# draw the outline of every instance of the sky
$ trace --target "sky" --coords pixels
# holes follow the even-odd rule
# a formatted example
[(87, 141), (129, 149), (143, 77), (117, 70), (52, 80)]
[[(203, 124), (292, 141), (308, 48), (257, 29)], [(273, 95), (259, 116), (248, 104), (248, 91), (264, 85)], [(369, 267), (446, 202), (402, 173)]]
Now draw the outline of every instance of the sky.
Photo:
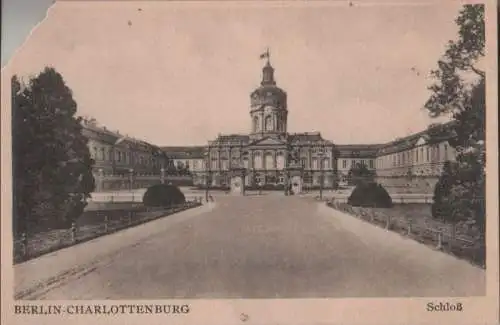
[(428, 73), (435, 68), (448, 40), (456, 38), (457, 30), (454, 20), (460, 10), (458, 3), (378, 5), (367, 3), (350, 6), (345, 3), (261, 3), (235, 2), (219, 5), (215, 3), (115, 2), (72, 2), (58, 2), (51, 7), (46, 18), (33, 32), (2, 72), (2, 77), (35, 75), (46, 66), (52, 66), (63, 75), (78, 104), (78, 114), (93, 117), (108, 128), (161, 145), (178, 145), (205, 144), (221, 133), (248, 133), (251, 127), (249, 94), (260, 84), (263, 62), (258, 56), (269, 47), (278, 85), (288, 93), (288, 132), (321, 132), (323, 137), (338, 144), (379, 143), (420, 131), (432, 121), (422, 107), (429, 96), (427, 88), (432, 82)]

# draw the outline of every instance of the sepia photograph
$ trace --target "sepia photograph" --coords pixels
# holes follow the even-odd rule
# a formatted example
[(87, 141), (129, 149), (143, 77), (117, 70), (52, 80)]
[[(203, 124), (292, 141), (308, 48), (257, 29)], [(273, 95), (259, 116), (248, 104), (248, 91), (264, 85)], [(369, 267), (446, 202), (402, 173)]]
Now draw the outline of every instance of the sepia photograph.
[[(75, 315), (126, 314), (193, 314), (192, 301), (321, 299), (332, 301), (360, 298), (421, 298), (421, 312), (454, 312), (458, 320), (465, 305), (461, 298), (487, 298), (490, 284), (498, 286), (498, 198), (487, 191), (487, 185), (497, 188), (497, 173), (487, 158), (496, 155), (495, 134), (496, 108), (487, 105), (498, 71), (491, 70), (487, 41), (486, 3), (453, 1), (421, 2), (331, 1), (327, 3), (255, 2), (95, 1), (37, 2), (39, 19), (17, 45), (2, 42), (2, 99), (2, 126), (8, 124), (9, 133), (2, 131), (2, 178), (7, 177), (2, 196), (2, 248), (2, 272), (12, 270), (10, 296), (15, 314)], [(143, 306), (125, 305), (129, 300), (157, 301)], [(237, 312), (237, 323), (243, 323), (253, 316)], [(41, 303), (45, 301), (67, 301), (62, 305)], [(11, 46), (6, 58), (3, 46)]]

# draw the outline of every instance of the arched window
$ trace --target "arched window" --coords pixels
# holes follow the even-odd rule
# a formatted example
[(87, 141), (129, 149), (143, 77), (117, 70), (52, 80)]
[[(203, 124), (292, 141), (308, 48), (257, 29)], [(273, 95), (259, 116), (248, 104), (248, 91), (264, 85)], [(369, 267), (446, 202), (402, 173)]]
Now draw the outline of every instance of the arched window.
[(273, 157), (271, 153), (266, 153), (264, 157), (265, 165), (265, 169), (269, 170), (274, 169), (274, 166)]
[(253, 128), (254, 132), (258, 132), (260, 128), (259, 127), (259, 120), (258, 116), (255, 116), (253, 119)]
[(263, 167), (262, 164), (262, 157), (259, 153), (255, 153), (253, 157), (253, 168), (257, 169), (261, 169)]
[(273, 129), (272, 117), (270, 116), (266, 116), (265, 121), (265, 130), (268, 131), (272, 131)]
[(277, 161), (276, 166), (277, 164), (277, 169), (281, 169), (280, 170), (285, 168), (285, 158), (283, 154), (284, 153), (279, 153), (277, 156)]

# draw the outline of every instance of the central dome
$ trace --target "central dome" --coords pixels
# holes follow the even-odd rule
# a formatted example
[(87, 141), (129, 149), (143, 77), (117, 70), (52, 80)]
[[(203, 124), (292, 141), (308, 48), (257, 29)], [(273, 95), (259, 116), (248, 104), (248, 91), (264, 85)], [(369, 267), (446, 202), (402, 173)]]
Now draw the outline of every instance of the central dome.
[(274, 70), (269, 61), (269, 54), (267, 51), (265, 55), (268, 59), (266, 64), (263, 68), (262, 80), (259, 87), (254, 90), (251, 94), (251, 107), (250, 114), (252, 123), (251, 132), (251, 136), (253, 140), (265, 137), (284, 137), (287, 129), (287, 96), (286, 92), (277, 86), (274, 77)]
[(287, 96), (286, 92), (277, 86), (274, 77), (274, 69), (268, 60), (266, 64), (263, 68), (262, 78), (261, 85), (251, 93), (251, 105), (252, 109), (258, 108), (263, 105), (286, 109)]
[(261, 86), (256, 89), (252, 92), (252, 97), (254, 97), (258, 96), (258, 97), (262, 98), (270, 96), (286, 96), (286, 92), (280, 88), (276, 86), (272, 85), (264, 85), (266, 86)]

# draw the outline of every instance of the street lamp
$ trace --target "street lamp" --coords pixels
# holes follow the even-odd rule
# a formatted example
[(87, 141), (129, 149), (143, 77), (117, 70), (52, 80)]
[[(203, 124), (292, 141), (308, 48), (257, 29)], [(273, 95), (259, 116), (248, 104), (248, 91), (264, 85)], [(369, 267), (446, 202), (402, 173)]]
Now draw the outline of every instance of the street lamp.
[(209, 190), (211, 174), (211, 169), (209, 156), (209, 151), (207, 151), (204, 155), (206, 159), (205, 161), (206, 165), (205, 185), (205, 196), (206, 202), (208, 202), (209, 196)]
[(323, 196), (323, 192), (324, 174), (323, 157), (325, 156), (324, 152), (323, 152), (318, 153), (318, 154), (320, 165), (320, 200), (322, 200)]
[(129, 171), (129, 190), (132, 191), (133, 187), (133, 175), (134, 169), (131, 168), (127, 171)]

